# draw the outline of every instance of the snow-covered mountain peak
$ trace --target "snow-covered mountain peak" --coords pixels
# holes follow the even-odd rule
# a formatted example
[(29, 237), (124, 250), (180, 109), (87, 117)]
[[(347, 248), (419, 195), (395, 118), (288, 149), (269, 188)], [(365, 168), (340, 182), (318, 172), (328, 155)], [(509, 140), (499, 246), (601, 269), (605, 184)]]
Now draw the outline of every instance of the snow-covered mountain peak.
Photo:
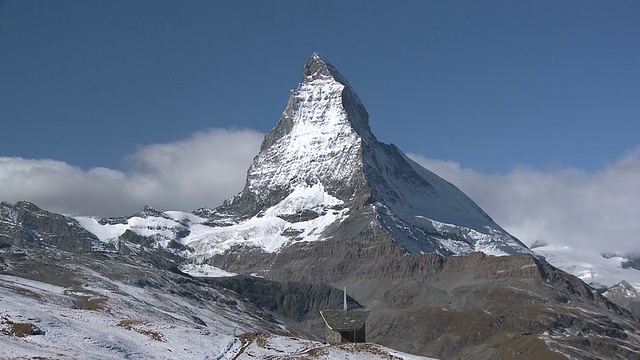
[(308, 187), (320, 184), (332, 196), (345, 201), (361, 195), (358, 191), (363, 183), (362, 172), (362, 144), (377, 142), (368, 125), (368, 115), (358, 97), (341, 74), (319, 54), (314, 53), (304, 66), (303, 73), (303, 82), (291, 91), (290, 98), (280, 120), (264, 139), (259, 153), (248, 171), (247, 180), (243, 192), (225, 204), (230, 211), (244, 218), (248, 218), (280, 202), (299, 186)]
[[(368, 125), (368, 115), (365, 109), (357, 95), (345, 77), (338, 71), (336, 67), (329, 62), (321, 54), (314, 52), (312, 56), (306, 62), (303, 69), (303, 81), (298, 88), (302, 88), (306, 85), (310, 85), (314, 87), (322, 87), (328, 83), (337, 83), (341, 85), (341, 105), (347, 114), (347, 119), (351, 124), (356, 132), (366, 141), (370, 141), (375, 139)], [(305, 99), (309, 101), (310, 97)]]
[[(367, 112), (353, 89), (337, 69), (318, 53), (314, 53), (303, 68), (303, 82), (291, 91), (290, 98), (280, 120), (264, 139), (260, 151), (248, 171), (244, 190), (221, 207), (218, 212), (232, 217), (239, 221), (246, 221), (269, 211), (271, 215), (295, 205), (297, 214), (308, 210), (314, 213), (331, 207), (329, 198), (339, 201), (344, 208), (370, 210), (370, 214), (377, 214), (375, 220), (395, 241), (401, 244), (410, 252), (436, 252), (448, 255), (460, 255), (478, 251), (500, 255), (530, 252), (525, 246), (502, 229), (470, 199), (455, 187), (407, 158), (397, 147), (379, 142), (369, 128)], [(304, 189), (304, 195), (314, 188), (326, 193), (328, 203), (321, 206), (315, 201), (318, 197), (297, 197), (297, 193)], [(311, 207), (302, 210), (302, 205)]]
[[(469, 198), (454, 186), (406, 157), (397, 147), (379, 142), (369, 128), (367, 112), (353, 89), (337, 69), (315, 52), (303, 67), (303, 80), (290, 94), (289, 100), (278, 123), (266, 136), (258, 153), (248, 171), (244, 190), (217, 209), (197, 211), (198, 219), (176, 221), (173, 217), (148, 208), (139, 216), (114, 225), (137, 235), (150, 237), (150, 232), (164, 244), (170, 244), (171, 237), (192, 249), (194, 258), (204, 258), (240, 247), (259, 248), (267, 252), (273, 252), (295, 243), (331, 239), (370, 238), (357, 233), (353, 226), (364, 231), (374, 230), (376, 241), (395, 241), (411, 253), (437, 253), (445, 255), (464, 255), (478, 250), (493, 255), (507, 255), (530, 252), (524, 245), (501, 228)], [(91, 229), (97, 222), (88, 218), (83, 224)]]

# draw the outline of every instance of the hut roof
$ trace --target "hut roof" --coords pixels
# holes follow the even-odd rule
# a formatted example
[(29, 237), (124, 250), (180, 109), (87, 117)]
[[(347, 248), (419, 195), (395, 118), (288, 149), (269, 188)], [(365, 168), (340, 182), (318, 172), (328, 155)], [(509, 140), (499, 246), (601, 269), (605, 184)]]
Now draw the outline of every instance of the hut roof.
[(321, 310), (320, 313), (328, 327), (336, 331), (355, 331), (361, 329), (365, 324), (366, 319), (369, 315), (370, 311), (357, 309), (355, 310)]

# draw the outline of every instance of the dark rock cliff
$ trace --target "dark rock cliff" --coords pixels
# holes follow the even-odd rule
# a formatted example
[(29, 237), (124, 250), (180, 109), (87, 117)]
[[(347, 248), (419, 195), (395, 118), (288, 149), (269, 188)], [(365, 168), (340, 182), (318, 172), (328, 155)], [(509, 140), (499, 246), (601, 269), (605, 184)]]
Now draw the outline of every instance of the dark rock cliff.
[(18, 247), (35, 248), (52, 247), (75, 253), (84, 253), (91, 252), (94, 248), (99, 249), (108, 247), (99, 242), (95, 236), (83, 228), (74, 220), (65, 216), (44, 210), (31, 203), (23, 201), (14, 205), (4, 202), (0, 203), (0, 243)]

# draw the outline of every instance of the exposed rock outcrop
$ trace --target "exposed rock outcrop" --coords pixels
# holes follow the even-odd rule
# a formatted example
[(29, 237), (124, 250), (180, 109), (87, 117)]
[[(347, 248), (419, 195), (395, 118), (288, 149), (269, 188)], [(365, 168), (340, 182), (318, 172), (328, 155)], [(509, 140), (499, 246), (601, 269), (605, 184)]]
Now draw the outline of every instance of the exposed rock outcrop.
[(623, 281), (608, 288), (604, 294), (607, 298), (616, 304), (632, 312), (636, 317), (640, 318), (640, 295), (636, 289), (630, 284), (626, 281)]
[(93, 235), (71, 218), (44, 210), (29, 202), (22, 201), (12, 205), (5, 202), (0, 203), (0, 243), (23, 248), (36, 248), (51, 247), (75, 253), (85, 253), (94, 250), (110, 248), (102, 243)]

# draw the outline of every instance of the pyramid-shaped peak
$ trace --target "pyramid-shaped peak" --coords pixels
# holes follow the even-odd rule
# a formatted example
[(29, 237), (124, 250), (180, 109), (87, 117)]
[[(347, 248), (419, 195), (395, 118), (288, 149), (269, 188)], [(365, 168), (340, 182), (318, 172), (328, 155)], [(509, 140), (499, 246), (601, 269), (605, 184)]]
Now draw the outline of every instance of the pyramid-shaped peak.
[[(252, 229), (265, 227), (263, 232), (249, 234), (238, 228), (219, 238), (223, 242), (236, 237), (239, 244), (251, 244), (270, 252), (299, 240), (312, 241), (327, 239), (369, 239), (373, 237), (382, 242), (391, 239), (411, 253), (436, 252), (445, 255), (464, 255), (478, 250), (495, 256), (530, 252), (525, 246), (501, 228), (480, 208), (460, 190), (407, 157), (397, 147), (379, 142), (372, 133), (368, 123), (368, 114), (354, 90), (336, 69), (319, 54), (315, 52), (304, 65), (303, 82), (290, 92), (289, 100), (276, 126), (266, 135), (259, 152), (248, 170), (244, 190), (217, 209), (214, 221), (224, 225), (234, 222)], [(208, 246), (209, 238), (201, 238), (203, 249)]]
[(332, 64), (327, 61), (325, 57), (315, 51), (307, 61), (303, 69), (303, 82), (310, 82), (319, 79), (333, 78), (340, 83), (348, 87), (348, 82), (338, 71)]

